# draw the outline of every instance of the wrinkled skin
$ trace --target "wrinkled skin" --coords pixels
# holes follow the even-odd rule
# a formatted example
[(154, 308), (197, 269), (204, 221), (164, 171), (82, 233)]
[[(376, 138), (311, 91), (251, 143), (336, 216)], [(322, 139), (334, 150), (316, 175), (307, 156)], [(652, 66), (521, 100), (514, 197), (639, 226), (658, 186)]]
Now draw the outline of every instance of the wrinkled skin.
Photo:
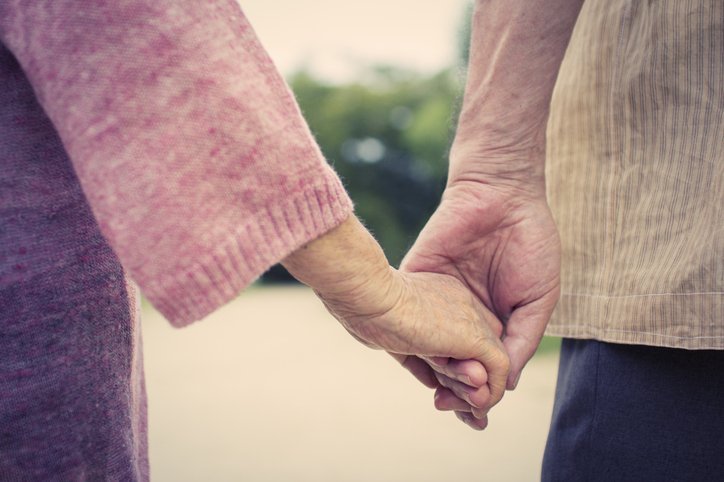
[[(560, 294), (560, 240), (544, 195), (516, 190), (508, 187), (498, 188), (478, 182), (463, 181), (448, 186), (440, 205), (423, 230), (402, 264), (402, 271), (445, 273), (460, 280), (496, 318), (485, 318), (492, 322), (494, 331), (503, 332), (503, 343), (510, 358), (511, 368), (507, 383), (509, 389), (515, 388), (522, 369), (536, 350)], [(439, 385), (434, 402), (440, 410), (456, 410), (459, 418), (474, 428), (483, 428), (487, 421), (483, 412), (477, 411), (466, 402), (464, 388), (454, 381), (464, 378), (465, 374), (481, 370), (472, 361), (435, 360), (438, 365), (427, 359), (431, 372), (421, 365), (422, 360), (407, 361), (416, 376), (421, 379), (433, 373)]]

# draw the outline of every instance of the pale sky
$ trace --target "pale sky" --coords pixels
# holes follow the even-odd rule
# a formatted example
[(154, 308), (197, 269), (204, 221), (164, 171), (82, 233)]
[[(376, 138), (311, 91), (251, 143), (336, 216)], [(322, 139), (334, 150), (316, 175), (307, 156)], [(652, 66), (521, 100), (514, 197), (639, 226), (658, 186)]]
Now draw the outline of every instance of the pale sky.
[(451, 65), (455, 60), (458, 30), (467, 0), (238, 0), (262, 42), (283, 74), (288, 74), (305, 65), (324, 81), (339, 82), (353, 80), (359, 71), (360, 65), (382, 63), (413, 69), (426, 73), (434, 72)]

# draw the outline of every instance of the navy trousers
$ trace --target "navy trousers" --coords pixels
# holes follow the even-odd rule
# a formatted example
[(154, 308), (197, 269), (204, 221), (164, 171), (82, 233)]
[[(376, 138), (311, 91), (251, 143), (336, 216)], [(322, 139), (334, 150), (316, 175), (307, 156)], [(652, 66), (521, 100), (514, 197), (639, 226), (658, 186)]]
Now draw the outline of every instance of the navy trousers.
[(701, 350), (697, 351), (563, 339), (552, 422), (543, 460), (542, 480), (548, 482), (569, 481), (668, 481), (724, 481), (724, 351)]

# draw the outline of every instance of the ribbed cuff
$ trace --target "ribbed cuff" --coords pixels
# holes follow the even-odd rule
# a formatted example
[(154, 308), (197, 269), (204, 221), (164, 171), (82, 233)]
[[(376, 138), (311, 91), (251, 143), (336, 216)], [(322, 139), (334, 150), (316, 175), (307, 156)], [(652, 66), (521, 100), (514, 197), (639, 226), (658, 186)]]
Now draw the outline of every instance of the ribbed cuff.
[(303, 245), (339, 225), (352, 214), (352, 203), (337, 176), (332, 174), (324, 177), (319, 184), (310, 186), (300, 193), (263, 210), (251, 219), (246, 219), (241, 227), (198, 259), (194, 265), (181, 273), (176, 273), (146, 288), (145, 293), (151, 303), (176, 327), (181, 327), (201, 319), (238, 296), (241, 291), (272, 266)]

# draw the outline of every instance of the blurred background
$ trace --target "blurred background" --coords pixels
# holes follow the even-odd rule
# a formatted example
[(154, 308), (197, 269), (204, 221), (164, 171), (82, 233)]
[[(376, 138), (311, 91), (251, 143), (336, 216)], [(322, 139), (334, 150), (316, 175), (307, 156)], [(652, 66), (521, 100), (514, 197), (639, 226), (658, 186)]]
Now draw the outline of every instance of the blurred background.
[[(147, 303), (143, 303), (152, 480), (161, 481), (437, 481), (536, 481), (551, 413), (557, 364), (558, 340), (547, 338), (523, 375), (518, 390), (509, 393), (491, 413), (489, 428), (483, 434), (471, 431), (451, 415), (434, 411), (432, 395), (389, 357), (360, 346), (328, 315), (309, 289), (293, 284), (288, 274), (277, 265), (243, 295), (202, 322), (180, 331), (172, 329)], [(467, 60), (471, 3), (467, 0), (366, 0), (240, 0), (241, 6), (282, 74), (286, 77), (324, 154), (343, 180), (356, 205), (356, 211), (381, 244), (392, 264), (397, 265), (438, 203), (446, 181), (447, 158), (463, 88)]]
[[(466, 0), (438, 0), (421, 3), (407, 0), (384, 1), (314, 0), (301, 2), (290, 0), (241, 0), (241, 5), (271, 56), (292, 87), (303, 113), (325, 156), (342, 178), (356, 205), (356, 211), (380, 242), (392, 264), (398, 264), (437, 205), (446, 181), (447, 157), (463, 89), (467, 59), (471, 3)], [(280, 266), (263, 277), (266, 281), (290, 279)]]

